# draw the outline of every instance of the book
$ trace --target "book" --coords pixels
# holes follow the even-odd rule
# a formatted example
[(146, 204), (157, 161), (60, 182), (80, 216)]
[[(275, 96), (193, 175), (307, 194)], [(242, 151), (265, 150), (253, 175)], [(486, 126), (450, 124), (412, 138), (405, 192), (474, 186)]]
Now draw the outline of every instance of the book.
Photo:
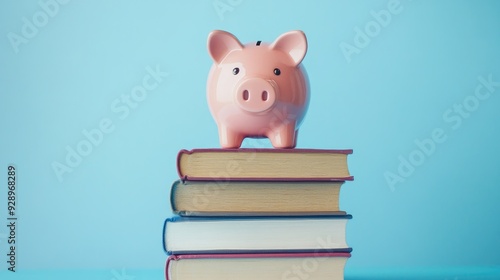
[(270, 180), (285, 181), (337, 181), (354, 180), (348, 171), (347, 157), (353, 150), (298, 149), (253, 149), (243, 148), (241, 149), (205, 149), (181, 150), (177, 157), (177, 167), (180, 178), (186, 180), (213, 180), (217, 181), (238, 180), (244, 181), (248, 180), (263, 181)]
[(229, 181), (225, 182), (207, 181), (187, 181), (177, 180), (172, 185), (170, 195), (171, 208), (174, 213), (181, 216), (289, 216), (312, 215), (343, 215), (347, 213), (339, 210), (339, 199), (340, 189), (344, 181), (314, 181), (300, 182), (278, 181)]
[(350, 214), (341, 216), (277, 217), (219, 217), (203, 218), (175, 217), (166, 219), (163, 231), (163, 247), (167, 254), (249, 253), (296, 252), (330, 252), (339, 251), (350, 252), (351, 248), (347, 245), (345, 233), (347, 221), (352, 218)]
[(348, 253), (299, 253), (285, 254), (281, 253), (269, 254), (228, 254), (206, 255), (172, 255), (167, 259), (165, 267), (165, 278), (168, 280), (192, 280), (196, 279), (213, 280), (227, 279), (250, 280), (300, 279), (317, 280), (329, 279), (330, 280), (341, 280), (344, 276), (344, 269), (346, 262), (351, 255)]

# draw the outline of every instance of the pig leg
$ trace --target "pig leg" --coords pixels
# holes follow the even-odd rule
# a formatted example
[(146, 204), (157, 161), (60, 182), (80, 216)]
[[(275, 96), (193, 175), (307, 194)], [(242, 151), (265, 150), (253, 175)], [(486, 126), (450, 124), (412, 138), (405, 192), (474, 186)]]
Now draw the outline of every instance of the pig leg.
[(240, 133), (234, 131), (223, 125), (219, 125), (219, 134), (220, 144), (222, 148), (239, 148), (241, 145), (244, 138), (244, 136)]
[(270, 132), (268, 136), (272, 144), (276, 148), (294, 148), (296, 145), (296, 141), (297, 131), (295, 130), (296, 126), (295, 127), (295, 122), (289, 122), (281, 126)]

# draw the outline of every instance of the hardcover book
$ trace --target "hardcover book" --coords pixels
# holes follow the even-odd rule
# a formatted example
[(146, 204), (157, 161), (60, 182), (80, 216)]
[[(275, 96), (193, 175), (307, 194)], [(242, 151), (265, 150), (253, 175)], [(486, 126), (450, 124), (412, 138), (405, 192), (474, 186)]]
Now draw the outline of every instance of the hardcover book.
[(321, 280), (325, 279), (334, 280), (339, 280), (344, 278), (344, 268), (347, 260), (351, 255), (348, 253), (317, 253), (299, 253), (285, 254), (281, 253), (269, 254), (227, 254), (205, 255), (171, 255), (167, 260), (165, 268), (165, 276), (167, 280), (196, 280), (200, 279), (211, 280), (229, 279), (248, 280), (302, 279), (315, 280)]
[(207, 181), (184, 181), (178, 180), (173, 183), (171, 190), (171, 206), (174, 213), (183, 216), (289, 216), (312, 215), (339, 215), (347, 214), (339, 209), (339, 199), (340, 189), (344, 181), (309, 181), (305, 182), (271, 181), (229, 181), (225, 182)]
[(348, 170), (347, 157), (353, 150), (295, 149), (194, 149), (192, 150), (182, 150), (178, 153), (177, 162), (177, 167), (180, 178), (186, 180), (214, 180), (218, 181), (237, 180), (244, 181), (248, 180), (263, 181), (271, 180), (282, 181), (344, 181), (353, 179)]
[(164, 224), (163, 237), (164, 250), (169, 254), (199, 254), (232, 253), (311, 252), (350, 252), (351, 248), (347, 245), (345, 233), (347, 221), (351, 219), (350, 215), (336, 216), (285, 217), (230, 217), (194, 218), (176, 217), (167, 219)]

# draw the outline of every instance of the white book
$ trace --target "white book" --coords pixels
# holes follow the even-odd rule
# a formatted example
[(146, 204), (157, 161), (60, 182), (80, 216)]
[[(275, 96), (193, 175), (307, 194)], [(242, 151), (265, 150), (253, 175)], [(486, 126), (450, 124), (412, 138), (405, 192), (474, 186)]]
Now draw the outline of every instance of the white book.
[(346, 225), (350, 215), (340, 216), (294, 217), (269, 217), (263, 218), (255, 217), (241, 218), (243, 217), (193, 218), (175, 217), (166, 220), (163, 233), (164, 250), (169, 254), (231, 253), (261, 253), (284, 252), (350, 252), (351, 248), (346, 244)]

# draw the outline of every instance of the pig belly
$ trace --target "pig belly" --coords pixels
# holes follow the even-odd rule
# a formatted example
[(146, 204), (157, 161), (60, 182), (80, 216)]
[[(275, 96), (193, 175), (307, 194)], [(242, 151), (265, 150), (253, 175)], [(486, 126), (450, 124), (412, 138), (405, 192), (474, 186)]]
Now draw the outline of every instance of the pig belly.
[(265, 136), (268, 131), (276, 129), (279, 127), (293, 123), (294, 124), (299, 124), (302, 119), (304, 112), (298, 108), (292, 108), (295, 107), (291, 105), (285, 106), (276, 106), (269, 111), (262, 113), (256, 114), (244, 111), (237, 107), (231, 105), (221, 109), (214, 115), (217, 123), (238, 132), (245, 133), (249, 136)]
[(296, 131), (305, 113), (303, 107), (299, 107), (288, 104), (277, 105), (269, 111), (257, 114), (244, 111), (238, 107), (233, 105), (229, 105), (219, 109), (215, 115), (214, 115), (219, 128), (219, 134), (222, 147), (227, 148), (238, 148), (245, 137), (268, 137), (275, 148), (291, 148), (295, 146), (296, 142)]

